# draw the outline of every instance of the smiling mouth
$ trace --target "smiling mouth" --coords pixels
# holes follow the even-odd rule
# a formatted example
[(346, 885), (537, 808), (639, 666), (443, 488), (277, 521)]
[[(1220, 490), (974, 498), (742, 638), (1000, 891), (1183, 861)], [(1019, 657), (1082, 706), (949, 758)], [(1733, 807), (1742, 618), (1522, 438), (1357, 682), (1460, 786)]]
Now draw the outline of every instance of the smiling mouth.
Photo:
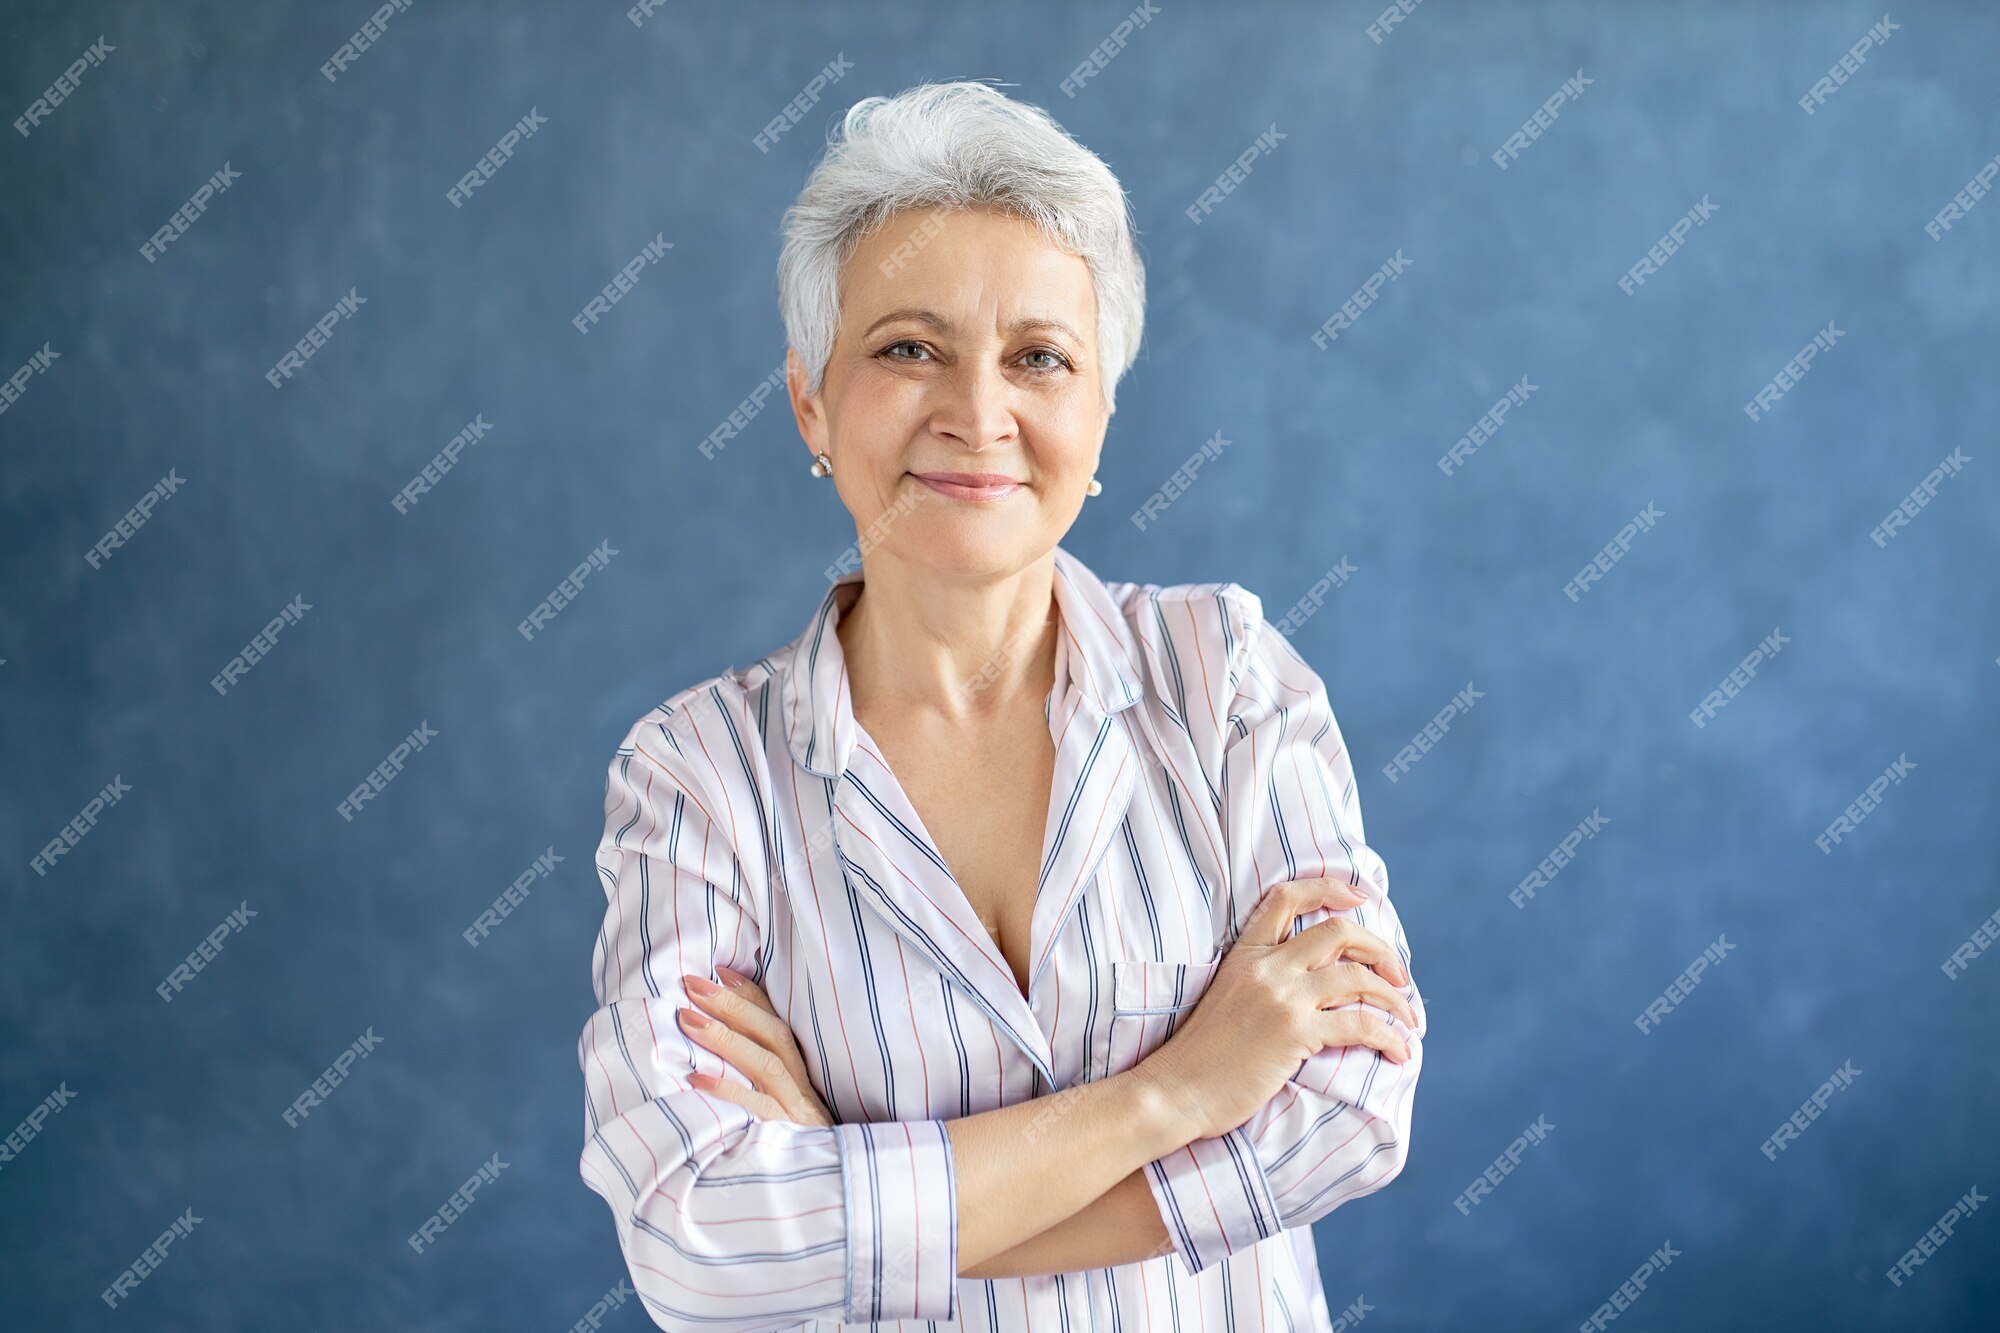
[(937, 472), (910, 474), (935, 492), (955, 499), (986, 501), (1002, 498), (1024, 487), (1025, 483), (1002, 474)]

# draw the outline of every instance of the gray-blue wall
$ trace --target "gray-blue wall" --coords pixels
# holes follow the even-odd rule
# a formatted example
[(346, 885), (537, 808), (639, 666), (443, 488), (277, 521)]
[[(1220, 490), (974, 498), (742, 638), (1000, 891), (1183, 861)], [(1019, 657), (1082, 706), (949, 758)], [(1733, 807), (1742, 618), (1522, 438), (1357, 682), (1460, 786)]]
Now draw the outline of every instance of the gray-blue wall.
[[(10, 1329), (561, 1329), (624, 1275), (609, 1215), (576, 1174), (584, 1118), (574, 1044), (588, 1012), (604, 768), (626, 725), (682, 685), (763, 655), (800, 630), (852, 530), (777, 399), (711, 461), (698, 446), (783, 360), (773, 283), (779, 219), (840, 110), (927, 79), (990, 77), (1049, 109), (1125, 181), (1150, 267), (1150, 323), (1071, 548), (1107, 579), (1242, 582), (1278, 616), (1344, 558), (1354, 571), (1297, 632), (1356, 753), (1369, 837), (1386, 859), (1432, 1020), (1411, 1160), (1397, 1182), (1318, 1225), (1329, 1303), (1384, 1329), (1577, 1327), (1664, 1244), (1677, 1253), (1617, 1328), (1950, 1329), (1995, 1318), (2000, 1220), (1982, 1208), (1900, 1285), (1886, 1274), (1970, 1190), (1997, 1184), (1996, 958), (1971, 941), (1999, 906), (1998, 200), (1925, 228), (2000, 150), (2000, 19), (1987, 4), (1910, 4), (1810, 115), (1799, 102), (1883, 16), (1856, 4), (1424, 4), (1375, 42), (1375, 5), (1161, 6), (1073, 97), (1062, 86), (1130, 5), (662, 7), (635, 26), (624, 3), (412, 4), (335, 80), (320, 70), (375, 6), (8, 3), (0, 17), (0, 110), (10, 120), (81, 59), (76, 88), (25, 134), (0, 130), (0, 377), (30, 372), (0, 418), (0, 883), (0, 1134), (69, 1095), (0, 1169), (0, 1324)], [(404, 1239), (495, 1152), (507, 1170), (426, 1254)], [(118, 1310), (98, 1295), (184, 1209), (204, 1219)], [(460, 933), (548, 848), (564, 860), (476, 950)], [(602, 542), (617, 555), (533, 641), (515, 625)], [(585, 335), (570, 319), (657, 235), (674, 247)], [(1216, 432), (1231, 443), (1157, 524), (1130, 513)], [(422, 723), (438, 734), (351, 822), (335, 806)], [(405, 514), (390, 499), (475, 416), (492, 428)], [(547, 120), (461, 208), (446, 193), (530, 109)], [(295, 1128), (281, 1114), (342, 1051), (372, 1031), (381, 1043)], [(225, 695), (210, 680), (297, 597), (311, 607)], [(1528, 400), (1449, 476), (1437, 460), (1524, 377)], [(1284, 136), (1197, 225), (1184, 211), (1272, 124)], [(168, 1003), (155, 988), (242, 904), (256, 913)], [(224, 164), (238, 176), (150, 263), (140, 248)], [(852, 64), (767, 152), (753, 139), (836, 56)], [(114, 778), (130, 787), (45, 874), (31, 862)], [(350, 290), (365, 300), (290, 378), (265, 375)], [(1382, 770), (1468, 684), (1478, 697), (1394, 782)], [(1759, 1147), (1841, 1069), (1860, 1070), (1772, 1161)], [(1491, 156), (1579, 71), (1589, 80), (1503, 170)], [(1618, 283), (1679, 219), (1712, 204), (1675, 255), (1628, 293)], [(1831, 323), (1830, 346), (1755, 421), (1744, 406)], [(1311, 336), (1384, 264), (1408, 263), (1324, 349)], [(1648, 505), (1660, 514), (1579, 597), (1563, 588)], [(1775, 653), (1700, 727), (1689, 714), (1775, 631)], [(1839, 843), (1814, 841), (1900, 759), (1912, 765)], [(122, 547), (85, 554), (170, 473), (177, 487)], [(1529, 899), (1520, 885), (1594, 812), (1607, 822)], [(1879, 542), (1872, 531), (1934, 472), (1934, 498)], [(1498, 1160), (1499, 1187), (1464, 1211), (1453, 1201)], [(1720, 939), (1726, 952), (1685, 992), (1675, 980)], [(1540, 1120), (1555, 1128), (1506, 1167), (1508, 1145)]]

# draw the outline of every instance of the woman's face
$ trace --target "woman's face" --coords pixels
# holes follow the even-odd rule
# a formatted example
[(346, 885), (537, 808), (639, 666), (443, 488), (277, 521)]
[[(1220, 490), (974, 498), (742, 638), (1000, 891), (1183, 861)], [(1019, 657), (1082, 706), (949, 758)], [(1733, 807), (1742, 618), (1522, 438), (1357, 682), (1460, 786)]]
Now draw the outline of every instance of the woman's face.
[[(854, 516), (865, 553), (879, 547), (915, 564), (966, 577), (1008, 572), (1033, 562), (1059, 543), (1081, 508), (1107, 426), (1098, 358), (1095, 288), (1085, 261), (1051, 245), (1033, 223), (999, 211), (919, 209), (900, 212), (859, 245), (842, 270), (840, 320), (820, 396), (806, 397), (807, 372), (795, 349), (787, 355), (790, 392), (808, 451), (828, 453), (838, 494)], [(940, 474), (988, 474), (1012, 484), (989, 489), (956, 487)]]

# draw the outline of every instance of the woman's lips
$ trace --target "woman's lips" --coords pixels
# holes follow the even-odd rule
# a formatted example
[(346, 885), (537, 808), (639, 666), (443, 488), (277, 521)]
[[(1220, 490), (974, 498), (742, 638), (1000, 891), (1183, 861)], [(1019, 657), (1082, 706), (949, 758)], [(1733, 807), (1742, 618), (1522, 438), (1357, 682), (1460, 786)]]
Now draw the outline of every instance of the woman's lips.
[(945, 473), (912, 474), (921, 482), (937, 492), (952, 498), (977, 501), (987, 501), (1001, 498), (1021, 488), (1022, 483), (998, 474)]

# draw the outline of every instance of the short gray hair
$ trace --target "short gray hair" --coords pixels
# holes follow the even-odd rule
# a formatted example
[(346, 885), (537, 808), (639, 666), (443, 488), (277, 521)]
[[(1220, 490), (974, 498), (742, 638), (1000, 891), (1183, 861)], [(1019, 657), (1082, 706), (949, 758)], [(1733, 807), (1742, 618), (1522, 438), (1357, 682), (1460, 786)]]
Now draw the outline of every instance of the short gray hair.
[(899, 210), (914, 207), (993, 207), (1039, 224), (1055, 246), (1086, 261), (1095, 286), (1103, 402), (1107, 413), (1115, 410), (1115, 384), (1136, 359), (1143, 328), (1144, 274), (1125, 193), (1106, 163), (1074, 140), (1042, 109), (1013, 100), (983, 82), (963, 81), (915, 86), (895, 97), (864, 97), (848, 110), (783, 223), (784, 240), (778, 267), (779, 302), (788, 340), (806, 366), (811, 394), (821, 392), (839, 320), (839, 270), (860, 242)]

